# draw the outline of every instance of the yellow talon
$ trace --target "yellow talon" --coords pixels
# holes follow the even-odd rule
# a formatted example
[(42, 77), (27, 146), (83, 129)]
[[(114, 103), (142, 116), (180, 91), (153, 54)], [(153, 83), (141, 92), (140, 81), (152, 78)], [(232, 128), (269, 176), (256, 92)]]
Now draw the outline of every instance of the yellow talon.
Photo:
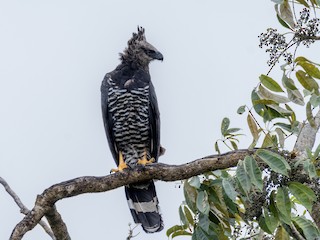
[(116, 169), (111, 169), (110, 173), (111, 172), (116, 172), (123, 171), (123, 169), (128, 168), (127, 164), (124, 162), (122, 153), (123, 152), (119, 151), (119, 161), (118, 168)]
[(145, 149), (144, 153), (143, 158), (138, 160), (137, 163), (138, 164), (145, 165), (150, 164), (155, 162), (155, 160), (156, 159), (152, 158), (148, 160), (147, 157), (147, 153)]

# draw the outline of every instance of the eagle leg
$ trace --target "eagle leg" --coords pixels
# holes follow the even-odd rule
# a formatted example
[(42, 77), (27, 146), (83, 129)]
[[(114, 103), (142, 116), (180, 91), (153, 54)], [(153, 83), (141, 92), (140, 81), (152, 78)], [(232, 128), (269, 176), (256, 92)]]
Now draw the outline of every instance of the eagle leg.
[(111, 172), (116, 172), (123, 171), (123, 169), (128, 168), (127, 164), (125, 163), (123, 159), (123, 155), (121, 151), (119, 151), (119, 161), (118, 168), (116, 169), (111, 169), (110, 173)]
[(147, 157), (147, 152), (145, 149), (144, 152), (143, 158), (138, 160), (137, 163), (137, 164), (144, 165), (150, 164), (155, 162), (155, 160), (156, 159), (152, 158), (148, 160)]

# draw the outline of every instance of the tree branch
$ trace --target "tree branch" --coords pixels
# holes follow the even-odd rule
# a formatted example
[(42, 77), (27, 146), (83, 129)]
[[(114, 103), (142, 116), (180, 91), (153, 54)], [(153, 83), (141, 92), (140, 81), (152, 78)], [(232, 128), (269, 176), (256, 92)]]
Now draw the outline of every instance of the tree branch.
[[(14, 200), (20, 209), (20, 212), (26, 215), (31, 211), (22, 203), (22, 202), (18, 196), (11, 188), (7, 182), (1, 177), (0, 178), (0, 184), (2, 184), (7, 192)], [(56, 239), (52, 231), (48, 225), (42, 220), (41, 220), (38, 222), (49, 236), (54, 240), (56, 240)]]
[[(293, 150), (298, 153), (297, 155), (297, 159), (299, 159), (303, 158), (307, 156), (306, 149), (308, 148), (311, 150), (313, 147), (316, 139), (316, 135), (320, 127), (320, 109), (314, 118), (315, 122), (315, 126), (313, 127), (308, 123), (303, 126), (302, 127), (299, 135), (296, 142)], [(317, 200), (313, 205), (312, 210), (310, 213), (311, 216), (315, 222), (318, 228), (320, 228), (320, 202), (319, 195)]]
[[(141, 167), (101, 177), (94, 177), (90, 176), (77, 178), (54, 185), (45, 190), (41, 195), (38, 195), (34, 208), (17, 224), (12, 233), (10, 239), (13, 240), (21, 240), (25, 233), (33, 229), (43, 216), (48, 215), (54, 206), (55, 202), (64, 198), (72, 197), (81, 194), (87, 193), (104, 192), (129, 184), (153, 179), (165, 181), (173, 181), (185, 179), (202, 174), (203, 173), (220, 169), (224, 169), (236, 166), (239, 160), (244, 158), (245, 156), (254, 154), (257, 149), (247, 150), (238, 150), (219, 155), (212, 155), (181, 165), (170, 165), (159, 163), (151, 164), (144, 167)], [(57, 239), (71, 239), (64, 235)]]
[(318, 111), (318, 112), (314, 118), (315, 122), (315, 127), (313, 127), (308, 123), (301, 127), (301, 130), (296, 142), (293, 150), (296, 152), (298, 152), (298, 155), (302, 155), (305, 156), (306, 152), (306, 148), (312, 149), (314, 145), (316, 137), (316, 135), (319, 129), (320, 125), (320, 111)]
[(71, 240), (71, 238), (68, 233), (66, 224), (63, 221), (54, 204), (49, 210), (49, 211), (45, 213), (45, 215), (57, 240)]

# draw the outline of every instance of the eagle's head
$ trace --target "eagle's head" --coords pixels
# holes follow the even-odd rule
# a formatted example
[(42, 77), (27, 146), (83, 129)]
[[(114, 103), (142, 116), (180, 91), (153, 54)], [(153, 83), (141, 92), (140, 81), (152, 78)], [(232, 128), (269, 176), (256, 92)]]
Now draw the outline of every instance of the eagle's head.
[(147, 67), (149, 63), (153, 60), (163, 60), (163, 56), (156, 48), (146, 41), (145, 32), (144, 28), (138, 26), (138, 32), (133, 34), (132, 38), (128, 41), (128, 47), (123, 51), (125, 52), (120, 54), (122, 62), (123, 61), (129, 63), (134, 66)]

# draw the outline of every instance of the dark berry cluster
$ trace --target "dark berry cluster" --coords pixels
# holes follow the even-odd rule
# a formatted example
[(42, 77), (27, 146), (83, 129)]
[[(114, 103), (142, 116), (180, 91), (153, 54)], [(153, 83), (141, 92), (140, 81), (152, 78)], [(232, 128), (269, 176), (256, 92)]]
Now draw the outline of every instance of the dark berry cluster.
[(284, 35), (278, 33), (277, 30), (278, 29), (268, 28), (266, 33), (261, 33), (259, 37), (260, 41), (259, 47), (261, 48), (266, 47), (266, 52), (268, 52), (270, 57), (270, 58), (267, 62), (269, 66), (273, 65), (277, 62), (278, 62), (281, 55), (285, 53), (285, 60), (289, 62), (291, 61), (292, 63), (292, 54), (288, 53), (285, 51), (288, 46), (288, 44)]
[(300, 42), (308, 47), (311, 46), (309, 45), (313, 43), (316, 41), (312, 38), (317, 36), (316, 35), (320, 33), (319, 28), (320, 19), (318, 18), (314, 18), (310, 19), (310, 13), (309, 9), (304, 8), (300, 13), (300, 17), (297, 21), (297, 23), (294, 30), (295, 34), (294, 39), (296, 42), (301, 43)]

